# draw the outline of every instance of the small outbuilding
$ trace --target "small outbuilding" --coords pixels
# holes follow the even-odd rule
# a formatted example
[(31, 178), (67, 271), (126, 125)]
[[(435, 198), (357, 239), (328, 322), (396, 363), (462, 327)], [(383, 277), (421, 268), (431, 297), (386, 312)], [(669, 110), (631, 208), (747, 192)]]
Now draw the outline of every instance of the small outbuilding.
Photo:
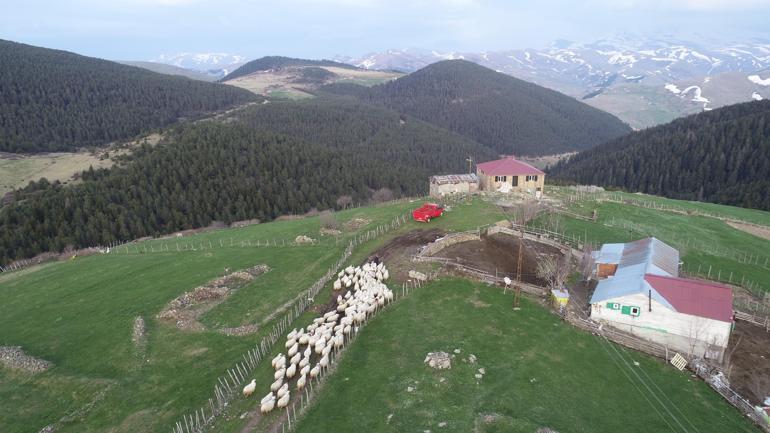
[(545, 173), (531, 165), (515, 159), (511, 157), (501, 159), (477, 164), (477, 173), (479, 180), (480, 189), (483, 191), (497, 191), (506, 193), (512, 191), (525, 192), (529, 192), (538, 197), (542, 194), (544, 185)]
[(431, 197), (440, 197), (448, 194), (463, 193), (474, 193), (479, 191), (479, 178), (474, 174), (450, 174), (448, 175), (441, 175), (431, 176), (429, 182), (429, 192)]
[(684, 354), (721, 361), (728, 344), (733, 325), (732, 290), (727, 286), (716, 283), (679, 277), (679, 251), (653, 237), (624, 244), (605, 244), (594, 258), (596, 264), (595, 275), (599, 281), (590, 301), (592, 319), (652, 341)]

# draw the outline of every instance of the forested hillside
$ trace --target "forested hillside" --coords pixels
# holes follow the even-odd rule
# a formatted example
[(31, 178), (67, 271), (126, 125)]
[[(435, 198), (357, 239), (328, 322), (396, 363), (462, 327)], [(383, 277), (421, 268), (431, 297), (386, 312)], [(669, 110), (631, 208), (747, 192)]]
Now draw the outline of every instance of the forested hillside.
[(565, 163), (558, 164), (549, 172), (562, 180), (620, 188), (681, 199), (704, 201), (770, 210), (770, 101), (765, 100), (730, 106), (676, 120), (670, 123), (631, 134), (578, 154)]
[(502, 74), (464, 60), (438, 62), (397, 80), (369, 88), (348, 84), (333, 84), (322, 87), (323, 91), (354, 96), (369, 103), (380, 104), (466, 136), (502, 154), (531, 155), (552, 154), (588, 148), (630, 132), (630, 128), (612, 115), (591, 107), (563, 94)]
[(240, 67), (224, 77), (221, 81), (227, 81), (259, 71), (263, 71), (291, 67), (307, 66), (312, 67), (320, 67), (324, 66), (337, 67), (351, 69), (357, 69), (356, 67), (343, 63), (327, 60), (316, 60), (302, 59), (279, 56), (266, 56), (246, 63)]
[(115, 140), (133, 137), (142, 132), (170, 124), (180, 118), (198, 116), (216, 110), (259, 99), (248, 91), (234, 87), (156, 73), (143, 69), (57, 50), (53, 50), (7, 41), (0, 40), (0, 151), (18, 152), (71, 150), (85, 146), (99, 145)]
[(355, 202), (368, 201), (379, 188), (389, 188), (395, 196), (426, 193), (428, 175), (445, 172), (461, 172), (467, 169), (465, 160), (469, 155), (480, 161), (494, 157), (490, 150), (466, 138), (392, 111), (347, 99), (324, 99), (318, 100), (267, 104), (250, 107), (228, 122), (210, 121), (180, 125), (155, 147), (145, 146), (134, 153), (130, 161), (116, 168), (84, 172), (82, 183), (68, 187), (43, 181), (14, 193), (13, 202), (0, 208), (0, 241), (1, 263), (47, 251), (59, 251), (69, 245), (81, 247), (205, 226), (216, 220), (226, 222), (255, 218), (265, 221), (282, 214), (303, 213), (313, 208), (334, 208), (342, 195)]

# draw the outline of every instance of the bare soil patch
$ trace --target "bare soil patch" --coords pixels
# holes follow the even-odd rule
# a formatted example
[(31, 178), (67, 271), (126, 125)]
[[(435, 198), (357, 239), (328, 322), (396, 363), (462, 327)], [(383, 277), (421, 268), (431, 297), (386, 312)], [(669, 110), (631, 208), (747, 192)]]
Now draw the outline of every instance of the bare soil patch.
[(420, 267), (425, 268), (426, 264), (413, 263), (412, 257), (418, 253), (421, 247), (435, 241), (445, 235), (443, 231), (435, 229), (415, 230), (395, 238), (391, 240), (371, 255), (369, 261), (376, 257), (387, 264), (391, 278), (395, 281), (402, 282), (410, 279), (409, 275), (409, 271)]
[(371, 223), (371, 220), (362, 218), (352, 218), (344, 223), (343, 226), (346, 230), (353, 231), (357, 230)]
[(729, 221), (725, 221), (728, 225), (734, 228), (764, 239), (766, 240), (770, 240), (770, 228), (756, 225)]
[(188, 331), (201, 331), (205, 329), (204, 325), (199, 322), (198, 318), (215, 307), (236, 291), (251, 281), (257, 276), (268, 271), (269, 267), (265, 265), (257, 265), (245, 270), (233, 272), (210, 281), (206, 284), (184, 293), (171, 301), (156, 317), (161, 320), (174, 323), (177, 328)]
[(728, 374), (731, 387), (750, 400), (752, 404), (760, 405), (764, 399), (770, 395), (770, 333), (758, 326), (740, 320), (735, 322), (735, 328), (730, 339), (730, 344), (726, 353), (732, 355), (729, 361)]
[[(495, 234), (481, 239), (458, 243), (447, 247), (438, 252), (435, 256), (448, 259), (468, 267), (483, 271), (492, 275), (507, 276), (515, 280), (518, 260), (519, 238), (503, 234)], [(532, 284), (539, 285), (545, 284), (536, 275), (538, 259), (544, 255), (562, 255), (561, 251), (553, 247), (524, 239), (522, 247), (522, 281)]]

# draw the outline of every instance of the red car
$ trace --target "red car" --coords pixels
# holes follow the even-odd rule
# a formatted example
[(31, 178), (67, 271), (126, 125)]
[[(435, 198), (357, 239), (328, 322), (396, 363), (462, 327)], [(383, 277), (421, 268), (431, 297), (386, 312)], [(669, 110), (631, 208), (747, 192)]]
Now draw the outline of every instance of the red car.
[(412, 215), (414, 220), (420, 222), (429, 222), (433, 218), (441, 216), (444, 212), (444, 208), (434, 203), (425, 203), (420, 208), (413, 210)]

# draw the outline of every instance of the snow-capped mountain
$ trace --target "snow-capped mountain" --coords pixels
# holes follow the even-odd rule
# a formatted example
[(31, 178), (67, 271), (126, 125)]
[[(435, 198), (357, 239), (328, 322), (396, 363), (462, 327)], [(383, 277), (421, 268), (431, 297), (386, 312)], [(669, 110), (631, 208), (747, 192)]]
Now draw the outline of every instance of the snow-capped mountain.
[[(340, 60), (368, 69), (391, 69), (409, 72), (441, 60), (458, 58), (469, 60), (487, 67), (567, 94), (616, 114), (637, 128), (665, 121), (687, 112), (678, 102), (661, 102), (670, 113), (656, 119), (636, 119), (633, 107), (627, 107), (639, 97), (638, 93), (654, 93), (664, 99), (672, 97), (687, 101), (684, 105), (708, 109), (725, 104), (756, 99), (755, 93), (760, 97), (766, 97), (767, 87), (746, 78), (770, 66), (770, 41), (757, 41), (729, 44), (706, 44), (669, 38), (665, 40), (613, 37), (586, 44), (559, 41), (544, 49), (523, 49), (483, 52), (442, 52), (416, 49), (390, 50), (357, 58), (340, 58)], [(711, 98), (708, 92), (715, 92), (716, 84), (733, 88), (737, 95), (719, 89), (719, 100)], [(615, 91), (610, 105), (603, 102), (605, 93), (612, 93), (617, 88), (623, 88), (622, 92)], [(703, 85), (706, 78), (719, 76), (710, 86)], [(644, 103), (656, 105), (653, 98)], [(674, 85), (681, 93), (672, 92)], [(736, 80), (736, 84), (725, 84), (731, 80)], [(628, 101), (623, 101), (623, 95), (628, 95)]]
[(245, 63), (247, 59), (243, 56), (235, 54), (225, 53), (187, 53), (166, 54), (162, 54), (151, 61), (172, 65), (183, 68), (206, 73), (217, 78), (223, 77)]

